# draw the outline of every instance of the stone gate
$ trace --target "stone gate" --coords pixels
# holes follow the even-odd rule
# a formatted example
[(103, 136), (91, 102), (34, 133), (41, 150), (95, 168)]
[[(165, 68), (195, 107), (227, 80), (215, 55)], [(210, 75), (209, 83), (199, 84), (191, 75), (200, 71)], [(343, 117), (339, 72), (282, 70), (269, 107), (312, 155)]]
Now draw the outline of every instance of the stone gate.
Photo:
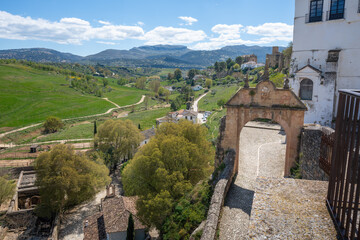
[(304, 122), (304, 114), (307, 108), (295, 94), (288, 88), (288, 80), (286, 80), (283, 89), (278, 89), (267, 77), (254, 88), (249, 88), (247, 80), (245, 86), (238, 91), (226, 104), (227, 112), (225, 120), (222, 124), (220, 131), (220, 139), (218, 147), (218, 159), (228, 150), (233, 148), (236, 152), (236, 159), (234, 167), (234, 173), (238, 173), (239, 157), (240, 132), (247, 122), (260, 118), (265, 119), (269, 119), (275, 121), (282, 126), (286, 134), (287, 140), (284, 175), (289, 177), (291, 167), (295, 166), (295, 162), (298, 155), (298, 146), (301, 132)]

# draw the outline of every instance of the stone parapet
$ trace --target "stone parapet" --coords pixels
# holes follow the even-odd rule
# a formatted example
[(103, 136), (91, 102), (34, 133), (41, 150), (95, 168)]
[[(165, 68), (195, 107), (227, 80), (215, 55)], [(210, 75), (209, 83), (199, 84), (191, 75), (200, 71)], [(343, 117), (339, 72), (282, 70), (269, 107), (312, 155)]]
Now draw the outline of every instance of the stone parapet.
[(225, 166), (224, 170), (221, 172), (216, 180), (216, 183), (213, 195), (212, 196), (207, 218), (201, 239), (202, 240), (212, 240), (216, 239), (216, 233), (219, 221), (221, 209), (223, 206), (226, 195), (232, 181), (234, 165), (236, 154), (234, 150), (230, 148), (226, 154), (223, 162)]

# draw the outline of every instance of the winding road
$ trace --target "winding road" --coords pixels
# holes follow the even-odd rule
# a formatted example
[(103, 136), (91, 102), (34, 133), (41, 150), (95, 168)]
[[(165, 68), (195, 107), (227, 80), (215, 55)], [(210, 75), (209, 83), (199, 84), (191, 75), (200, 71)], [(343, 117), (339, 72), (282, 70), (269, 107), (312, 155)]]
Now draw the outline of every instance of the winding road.
[(210, 92), (208, 92), (204, 94), (197, 98), (194, 102), (192, 108), (193, 111), (198, 112), (198, 102)]

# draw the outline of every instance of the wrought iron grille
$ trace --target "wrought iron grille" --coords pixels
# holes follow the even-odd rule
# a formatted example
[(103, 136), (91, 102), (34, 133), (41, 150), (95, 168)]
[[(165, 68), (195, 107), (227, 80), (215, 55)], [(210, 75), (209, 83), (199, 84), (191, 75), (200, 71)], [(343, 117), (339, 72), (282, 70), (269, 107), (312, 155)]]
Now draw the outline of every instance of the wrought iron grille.
[(359, 156), (360, 135), (359, 131), (360, 123), (359, 111), (360, 105), (360, 92), (351, 90), (341, 90), (339, 93), (339, 99), (335, 132), (335, 140), (332, 155), (332, 161), (327, 200), (328, 208), (343, 239), (360, 239), (359, 230), (359, 208), (360, 182), (359, 167), (360, 169)]

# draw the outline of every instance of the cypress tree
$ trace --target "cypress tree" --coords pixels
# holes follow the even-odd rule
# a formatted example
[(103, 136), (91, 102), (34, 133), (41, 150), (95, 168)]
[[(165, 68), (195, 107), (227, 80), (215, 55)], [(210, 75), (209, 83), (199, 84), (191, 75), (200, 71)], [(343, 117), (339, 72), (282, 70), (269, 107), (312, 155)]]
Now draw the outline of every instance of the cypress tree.
[(95, 120), (94, 122), (94, 135), (96, 135), (97, 131), (97, 125)]
[(126, 240), (134, 240), (135, 238), (135, 230), (133, 217), (131, 213), (130, 213), (128, 221), (128, 225), (127, 230)]

